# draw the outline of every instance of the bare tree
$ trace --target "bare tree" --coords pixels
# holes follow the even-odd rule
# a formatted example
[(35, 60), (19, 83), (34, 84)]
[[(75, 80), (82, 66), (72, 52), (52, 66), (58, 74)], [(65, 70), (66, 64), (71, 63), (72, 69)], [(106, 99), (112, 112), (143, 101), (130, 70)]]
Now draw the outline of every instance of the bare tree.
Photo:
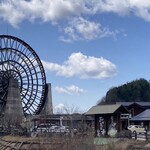
[(99, 100), (97, 101), (96, 105), (98, 105), (105, 104), (106, 96), (104, 96)]
[(61, 107), (56, 108), (56, 114), (68, 114), (81, 113), (80, 109), (78, 109), (80, 108), (73, 105), (71, 105), (65, 104), (67, 105), (61, 104)]
[(61, 117), (60, 118), (60, 125), (62, 125), (63, 119), (67, 118), (65, 119), (69, 120), (71, 135), (73, 136), (74, 132), (73, 131), (74, 127), (74, 123), (73, 125), (75, 119), (76, 118), (74, 118), (76, 114), (81, 114), (81, 112), (79, 108), (80, 107), (77, 107), (73, 105), (64, 105), (64, 106), (57, 110), (57, 114), (62, 114), (62, 116), (65, 115), (65, 118)]
[(80, 113), (80, 111), (79, 107), (77, 107), (73, 105), (66, 105), (64, 108), (64, 112), (67, 114), (72, 115), (70, 114)]

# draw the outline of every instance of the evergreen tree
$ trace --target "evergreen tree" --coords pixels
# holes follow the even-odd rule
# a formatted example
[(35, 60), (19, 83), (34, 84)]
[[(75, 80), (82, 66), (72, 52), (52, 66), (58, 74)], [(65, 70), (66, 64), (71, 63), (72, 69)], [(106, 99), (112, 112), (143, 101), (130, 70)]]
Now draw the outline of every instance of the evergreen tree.
[(120, 86), (111, 88), (108, 92), (107, 92), (105, 97), (103, 97), (103, 100), (98, 103), (101, 104), (110, 104), (118, 102), (146, 102), (150, 101), (150, 85), (149, 81), (146, 80), (142, 78), (141, 79), (132, 81), (133, 82), (127, 83), (125, 84)]

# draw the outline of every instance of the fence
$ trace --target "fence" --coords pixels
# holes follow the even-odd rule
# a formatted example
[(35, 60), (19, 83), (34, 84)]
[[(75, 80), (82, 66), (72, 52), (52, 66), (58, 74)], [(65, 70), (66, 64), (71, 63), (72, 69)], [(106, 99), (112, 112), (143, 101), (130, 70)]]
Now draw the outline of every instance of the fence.
[(149, 141), (150, 139), (150, 133), (147, 132), (143, 133), (139, 133), (136, 132), (132, 133), (132, 139), (141, 140)]

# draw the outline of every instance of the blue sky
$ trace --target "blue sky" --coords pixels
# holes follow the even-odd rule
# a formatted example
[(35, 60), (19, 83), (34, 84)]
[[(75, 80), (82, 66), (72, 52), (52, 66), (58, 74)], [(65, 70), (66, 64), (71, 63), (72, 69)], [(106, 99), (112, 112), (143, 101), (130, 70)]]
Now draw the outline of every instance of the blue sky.
[(46, 72), (47, 82), (52, 84), (52, 88), (53, 106), (55, 111), (56, 111), (65, 106), (70, 106), (77, 107), (80, 111), (84, 112), (97, 103), (97, 101), (103, 97), (110, 88), (141, 78), (150, 79), (150, 73), (149, 69), (150, 59), (150, 0), (122, 0), (120, 3), (120, 0), (19, 0), (0, 0), (0, 34), (9, 34), (17, 37), (23, 40), (33, 48), (39, 56), (43, 63)]

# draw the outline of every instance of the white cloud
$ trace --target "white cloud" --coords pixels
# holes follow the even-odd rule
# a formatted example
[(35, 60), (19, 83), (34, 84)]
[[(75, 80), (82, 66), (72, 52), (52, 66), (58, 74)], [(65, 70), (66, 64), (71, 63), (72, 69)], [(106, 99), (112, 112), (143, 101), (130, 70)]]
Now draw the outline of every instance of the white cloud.
[(150, 21), (150, 1), (148, 0), (141, 1), (135, 0), (131, 1), (130, 2), (131, 7), (133, 10), (131, 11), (133, 11), (135, 15), (141, 18), (142, 18), (147, 21)]
[[(150, 0), (122, 0), (120, 3), (120, 0), (0, 0), (0, 19), (10, 24), (14, 27), (19, 27), (19, 25), (22, 21), (27, 20), (34, 22), (38, 21), (45, 22), (49, 22), (56, 25), (62, 28), (61, 20), (65, 25), (62, 26), (64, 27), (62, 30), (64, 34), (60, 37), (61, 41), (70, 42), (78, 40), (92, 40), (96, 38), (99, 38), (111, 36), (115, 36), (117, 33), (116, 31), (112, 31), (108, 28), (104, 27), (99, 22), (95, 22), (91, 19), (94, 15), (98, 15), (104, 13), (115, 13), (120, 16), (134, 15), (143, 19), (150, 22)], [(88, 20), (84, 18), (91, 18)]]
[(122, 0), (120, 3), (120, 0), (102, 0), (98, 1), (96, 0), (91, 1), (93, 2), (92, 5), (92, 11), (93, 13), (97, 13), (101, 12), (99, 13), (112, 12), (117, 13), (119, 15), (125, 15), (129, 14), (130, 10), (130, 0)]
[(118, 33), (110, 31), (108, 28), (103, 28), (100, 23), (97, 23), (89, 21), (81, 17), (77, 17), (79, 18), (75, 18), (69, 22), (68, 26), (63, 29), (63, 33), (64, 32), (66, 36), (60, 37), (60, 40), (67, 42), (70, 42), (78, 40), (92, 40), (98, 38), (107, 37), (111, 36), (116, 37), (114, 36)]
[[(0, 5), (0, 17), (11, 24), (11, 25), (16, 27), (21, 21), (26, 19), (32, 21), (36, 20), (37, 19), (41, 19), (41, 21), (48, 22), (48, 21), (52, 22), (56, 22), (61, 19), (67, 18), (71, 16), (75, 16), (79, 15), (82, 11), (84, 12), (84, 4), (82, 1), (70, 0), (28, 0), (30, 1), (24, 0), (19, 0), (21, 1), (15, 0), (1, 0)], [(81, 11), (76, 11), (79, 10)]]
[(65, 105), (61, 103), (57, 105), (53, 108), (58, 109), (64, 109), (65, 107)]
[(5, 21), (6, 21), (12, 25), (12, 26), (17, 27), (18, 27), (18, 24), (23, 20), (25, 16), (21, 10), (19, 14), (19, 11), (16, 6), (11, 3), (8, 3), (8, 0), (5, 4), (5, 1), (4, 3), (0, 3), (0, 18), (1, 18)]
[(90, 78), (97, 79), (109, 78), (114, 76), (115, 74), (116, 76), (116, 67), (114, 64), (107, 60), (101, 57), (102, 58), (95, 58), (97, 57), (83, 55), (83, 54), (79, 52), (77, 53), (72, 53), (69, 57), (67, 61), (66, 61), (61, 65), (49, 62), (42, 61), (44, 67), (47, 72), (55, 72), (56, 74), (57, 75), (67, 77), (78, 77), (81, 79), (86, 79)]
[(61, 103), (57, 105), (54, 107), (54, 113), (64, 113), (64, 111), (66, 107), (64, 104)]
[(113, 12), (119, 15), (123, 15), (134, 14), (146, 20), (150, 21), (150, 1), (148, 0), (122, 0), (120, 3), (120, 0), (67, 0), (19, 0), (21, 1), (15, 0), (1, 0), (0, 3), (0, 17), (7, 21), (14, 26), (15, 26), (23, 20), (26, 19), (32, 20), (32, 21), (36, 19), (40, 19), (43, 21), (50, 21), (55, 22), (61, 19), (77, 16), (88, 15), (99, 14), (97, 13)]
[(60, 93), (64, 93), (70, 95), (74, 95), (75, 94), (80, 95), (81, 93), (85, 93), (86, 91), (85, 90), (74, 85), (70, 85), (72, 86), (61, 87), (57, 87), (59, 86), (55, 87), (55, 90)]
[(61, 103), (57, 105), (54, 107), (54, 113), (63, 114), (70, 114), (77, 113), (81, 113), (81, 112), (78, 107), (77, 107), (73, 105), (69, 105), (67, 104), (65, 105)]
[(60, 93), (64, 93), (70, 95), (72, 94), (68, 91), (68, 90), (61, 87), (57, 87), (59, 86), (55, 87), (55, 90)]
[(150, 1), (148, 0), (141, 0), (143, 1), (137, 0), (122, 0), (120, 3), (120, 0), (102, 0), (98, 1), (96, 0), (92, 0), (92, 13), (97, 14), (97, 13), (101, 13), (112, 12), (118, 14), (119, 16), (134, 15), (143, 19), (147, 21), (150, 21)]
[(38, 19), (40, 19), (45, 22), (45, 21), (56, 22), (61, 19), (64, 19), (77, 16), (90, 15), (109, 12), (113, 12), (119, 15), (126, 15), (133, 14), (144, 19), (148, 21), (150, 21), (150, 1), (148, 0), (122, 0), (120, 3), (120, 0), (67, 0), (19, 0), (21, 1), (15, 0), (1, 0), (0, 3), (0, 17), (4, 20), (10, 23), (11, 25), (16, 26), (22, 21), (26, 19), (32, 21)]

